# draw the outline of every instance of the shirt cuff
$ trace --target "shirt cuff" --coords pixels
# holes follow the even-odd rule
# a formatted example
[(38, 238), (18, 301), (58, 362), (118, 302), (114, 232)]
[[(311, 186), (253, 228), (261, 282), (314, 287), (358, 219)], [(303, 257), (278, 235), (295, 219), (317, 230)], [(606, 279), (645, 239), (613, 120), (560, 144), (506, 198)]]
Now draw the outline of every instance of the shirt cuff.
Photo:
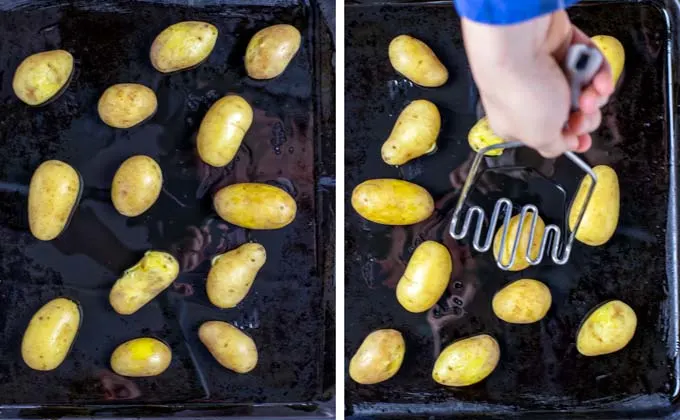
[(578, 0), (454, 0), (454, 4), (459, 15), (473, 21), (486, 24), (497, 25), (505, 25), (523, 22), (555, 11), (564, 9), (578, 2)]

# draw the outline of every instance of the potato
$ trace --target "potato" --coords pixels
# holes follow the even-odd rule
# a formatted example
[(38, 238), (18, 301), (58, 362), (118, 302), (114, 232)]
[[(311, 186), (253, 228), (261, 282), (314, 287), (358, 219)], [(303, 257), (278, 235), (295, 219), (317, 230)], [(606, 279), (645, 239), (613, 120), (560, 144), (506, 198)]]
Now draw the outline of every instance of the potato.
[(149, 119), (157, 111), (157, 99), (154, 91), (144, 85), (131, 83), (114, 84), (106, 89), (100, 98), (98, 104), (98, 113), (103, 122), (112, 127), (117, 128), (130, 128), (139, 124)]
[[(506, 264), (510, 263), (511, 257), (512, 247), (519, 230), (520, 213), (511, 218), (502, 256), (499, 260), (501, 240), (503, 233), (503, 225), (500, 226), (494, 238), (493, 249), (494, 256), (496, 260)], [(533, 215), (527, 214), (524, 221), (520, 235), (520, 240), (515, 251), (515, 260), (508, 270), (511, 271), (519, 271), (527, 268), (531, 265), (526, 259), (529, 242), (529, 236), (531, 232), (531, 226)], [(541, 243), (545, 228), (545, 224), (541, 217), (538, 216), (531, 248), (530, 255), (532, 259), (536, 259), (540, 251)]]
[(24, 334), (21, 347), (22, 357), (25, 363), (34, 370), (47, 371), (55, 369), (64, 361), (70, 350), (80, 327), (81, 319), (81, 314), (79, 305), (73, 301), (65, 298), (57, 298), (45, 304), (33, 316)]
[(123, 276), (118, 279), (112, 288), (109, 297), (110, 304), (116, 312), (122, 315), (128, 315), (134, 313), (164, 290), (175, 280), (179, 273), (179, 264), (173, 256), (165, 252), (149, 250), (145, 253), (143, 258), (135, 265), (124, 272)]
[(537, 322), (543, 318), (547, 313), (552, 303), (552, 299), (550, 290), (546, 285), (539, 281), (532, 279), (520, 279), (507, 285), (495, 294), (492, 301), (492, 307), (496, 316), (506, 322), (516, 324), (525, 324)]
[(633, 309), (625, 303), (619, 300), (612, 300), (599, 305), (586, 316), (578, 331), (576, 340), (577, 350), (585, 356), (597, 356), (612, 353), (620, 350), (628, 344), (634, 335), (637, 324), (637, 318)]
[(392, 329), (380, 329), (370, 333), (364, 340), (350, 362), (349, 369), (349, 375), (355, 382), (366, 385), (379, 383), (389, 379), (395, 375), (399, 370), (403, 360), (405, 352), (405, 343), (402, 335), (399, 331)]
[(47, 241), (56, 238), (67, 226), (76, 208), (82, 193), (82, 181), (79, 173), (72, 166), (57, 160), (50, 160), (44, 162), (37, 168), (32, 177), (29, 185), (28, 212), (29, 226), (32, 234), (39, 240)]
[(143, 337), (130, 340), (118, 346), (111, 355), (110, 364), (113, 371), (118, 375), (130, 377), (147, 377), (160, 375), (169, 367), (172, 357), (172, 353), (169, 347), (163, 342), (151, 337)]
[(359, 184), (353, 191), (351, 201), (352, 207), (364, 218), (375, 223), (390, 225), (411, 225), (422, 221), (430, 217), (434, 210), (434, 201), (431, 195), (423, 188), (415, 184), (406, 181), (394, 179), (372, 179)]
[(266, 261), (266, 251), (262, 245), (255, 243), (247, 243), (231, 251), (218, 255), (212, 259), (212, 266), (208, 274), (206, 289), (208, 297), (212, 304), (222, 309), (233, 308), (245, 298), (253, 283), (258, 272)]
[(400, 114), (390, 135), (383, 145), (381, 152), (383, 161), (390, 165), (401, 165), (411, 160), (436, 150), (436, 142), (441, 126), (441, 117), (436, 105), (426, 100), (417, 100), (410, 103)]
[(618, 82), (623, 70), (625, 62), (625, 51), (623, 46), (618, 39), (611, 36), (603, 35), (598, 35), (591, 38), (594, 44), (598, 47), (609, 64), (611, 68), (614, 86)]
[[(611, 167), (604, 165), (599, 165), (593, 168), (597, 181), (591, 197), (575, 236), (578, 241), (591, 246), (601, 246), (610, 240), (618, 226), (620, 203), (620, 193), (618, 177), (616, 173)], [(569, 230), (574, 230), (579, 214), (584, 206), (587, 194), (592, 182), (590, 176), (586, 175), (582, 180), (569, 210)]]
[(258, 361), (258, 354), (256, 346), (252, 338), (237, 328), (228, 323), (220, 321), (209, 321), (202, 324), (199, 329), (199, 338), (216, 360), (224, 367), (238, 373), (247, 373), (254, 369)]
[(283, 73), (288, 65), (299, 49), (301, 41), (301, 35), (297, 28), (293, 26), (285, 24), (278, 24), (263, 29), (257, 32), (251, 39), (247, 47), (245, 57), (245, 67), (248, 75), (254, 79), (271, 79)]
[(213, 104), (206, 114), (201, 123), (197, 137), (197, 147), (198, 153), (203, 162), (215, 167), (223, 167), (230, 163), (237, 153), (243, 139), (253, 120), (253, 112), (251, 107), (242, 97), (235, 95), (227, 95)]
[(448, 286), (452, 270), (452, 262), (450, 253), (447, 247), (434, 241), (425, 241), (416, 248), (408, 263), (407, 267), (396, 288), (396, 293), (398, 301), (407, 311), (415, 313), (425, 312), (437, 303)]
[(197, 21), (184, 21), (172, 25), (163, 30), (155, 39), (151, 47), (150, 54), (151, 63), (155, 69), (163, 73), (168, 73), (193, 68), (208, 58), (214, 47), (218, 36), (218, 29), (210, 23)]
[[(472, 150), (476, 152), (488, 146), (499, 144), (504, 142), (504, 139), (496, 135), (493, 131), (488, 121), (488, 117), (483, 117), (471, 128), (468, 134), (468, 142)], [(485, 156), (500, 156), (503, 152), (502, 148), (497, 150), (492, 150), (485, 153)]]
[(243, 183), (227, 186), (218, 191), (214, 198), (214, 206), (219, 216), (227, 222), (244, 228), (261, 230), (278, 229), (286, 226), (292, 222), (296, 215), (297, 208), (295, 200), (286, 192), (280, 188), (266, 184), (254, 183)]
[(491, 374), (498, 364), (500, 357), (500, 349), (498, 343), (492, 336), (485, 334), (478, 335), (456, 341), (445, 348), (436, 360), (432, 373), (432, 377), (437, 383), (447, 386), (463, 387), (478, 383)]
[(162, 172), (160, 166), (152, 158), (142, 155), (138, 155), (129, 158), (123, 162), (115, 174), (112, 182), (111, 197), (115, 208), (122, 215), (129, 217), (139, 216), (150, 208), (155, 203), (159, 196), (162, 188), (163, 180)]
[(53, 50), (35, 54), (24, 59), (15, 72), (12, 86), (17, 97), (26, 104), (33, 106), (43, 105), (65, 91), (72, 77), (74, 68), (74, 58), (69, 52), (62, 50)]
[(407, 35), (399, 35), (390, 42), (389, 49), (389, 60), (395, 70), (416, 84), (425, 87), (438, 87), (444, 85), (448, 79), (448, 71), (428, 45), (418, 39)]

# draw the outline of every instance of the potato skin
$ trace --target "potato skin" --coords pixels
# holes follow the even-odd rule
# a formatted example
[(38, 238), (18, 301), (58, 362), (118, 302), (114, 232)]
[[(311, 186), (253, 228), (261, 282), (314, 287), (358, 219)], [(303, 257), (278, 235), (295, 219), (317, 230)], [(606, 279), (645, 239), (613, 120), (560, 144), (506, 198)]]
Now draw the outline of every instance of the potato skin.
[(349, 370), (349, 375), (355, 382), (367, 385), (374, 384), (388, 380), (396, 374), (400, 368), (405, 354), (405, 343), (402, 335), (399, 331), (392, 329), (380, 329), (372, 332), (366, 337), (355, 354), (350, 361)]
[(448, 79), (448, 71), (428, 45), (416, 38), (406, 35), (400, 35), (391, 40), (388, 50), (390, 62), (395, 70), (416, 84), (425, 87), (438, 87), (444, 85)]
[(436, 149), (436, 142), (441, 126), (441, 117), (436, 105), (426, 100), (417, 100), (410, 103), (400, 114), (388, 138), (382, 146), (381, 154), (384, 162), (390, 165), (401, 165), (411, 160), (431, 152)]
[(21, 349), (24, 362), (32, 369), (42, 371), (49, 371), (55, 369), (64, 361), (70, 350), (80, 327), (81, 319), (80, 307), (76, 302), (65, 298), (57, 298), (47, 303), (34, 314), (23, 336)]
[(74, 58), (70, 53), (64, 50), (52, 50), (34, 54), (24, 59), (15, 72), (12, 86), (17, 97), (26, 104), (36, 106), (44, 104), (54, 98), (64, 90), (70, 81), (74, 70)]
[(301, 35), (298, 29), (293, 26), (286, 24), (278, 24), (263, 29), (257, 32), (251, 39), (247, 47), (245, 57), (245, 67), (249, 77), (260, 80), (271, 79), (278, 76), (283, 73), (288, 65), (299, 49), (301, 41)]
[(235, 249), (217, 256), (212, 261), (212, 266), (208, 274), (206, 285), (207, 294), (212, 304), (223, 309), (234, 307), (243, 300), (248, 293), (259, 271), (266, 261), (266, 250), (261, 244), (253, 243), (246, 243)]
[[(592, 169), (598, 179), (575, 238), (579, 241), (590, 246), (600, 246), (609, 241), (615, 232), (618, 224), (620, 207), (620, 191), (617, 173), (610, 167), (605, 165), (598, 165)], [(584, 206), (588, 190), (592, 183), (591, 178), (586, 174), (581, 182), (569, 212), (569, 229), (574, 230), (579, 213)]]
[(295, 218), (297, 209), (295, 200), (286, 192), (280, 188), (266, 184), (254, 183), (242, 183), (227, 186), (218, 191), (214, 198), (214, 207), (221, 218), (230, 223), (247, 229), (266, 230), (283, 228), (292, 222)]
[(622, 349), (628, 344), (634, 335), (637, 324), (637, 318), (635, 312), (630, 306), (619, 300), (614, 300), (603, 303), (587, 314), (578, 331), (576, 342), (578, 352), (585, 356), (595, 356), (613, 353)]
[(157, 296), (161, 292), (167, 288), (176, 278), (179, 273), (179, 264), (173, 256), (165, 252), (149, 250), (145, 253), (143, 258), (134, 266), (125, 271), (122, 277), (118, 279), (112, 288), (109, 297), (110, 304), (116, 312), (122, 315), (129, 315), (134, 313)]
[[(468, 134), (468, 142), (473, 151), (478, 152), (482, 149), (489, 146), (504, 143), (505, 140), (494, 133), (488, 121), (488, 117), (483, 117), (471, 128)], [(502, 149), (485, 152), (485, 156), (499, 156), (503, 153)]]
[(237, 328), (228, 323), (220, 321), (209, 321), (202, 324), (199, 330), (199, 338), (216, 360), (224, 367), (238, 373), (248, 373), (256, 367), (258, 360), (258, 354), (256, 346), (252, 338)]
[(399, 281), (396, 290), (397, 299), (402, 306), (410, 312), (415, 313), (425, 312), (437, 303), (448, 286), (452, 270), (452, 261), (448, 248), (441, 244), (434, 241), (425, 241), (417, 247), (410, 259), (403, 275)]
[(436, 360), (432, 373), (433, 379), (441, 385), (459, 387), (468, 386), (480, 382), (492, 373), (500, 360), (500, 349), (496, 340), (488, 334), (481, 334), (456, 341), (445, 348)]
[(218, 36), (218, 29), (210, 23), (197, 21), (184, 21), (172, 25), (163, 30), (154, 40), (150, 50), (150, 57), (153, 67), (160, 72), (167, 73), (193, 68), (205, 60), (213, 50)]
[(524, 324), (533, 323), (538, 321), (545, 317), (552, 303), (552, 299), (550, 290), (546, 285), (539, 281), (532, 279), (520, 279), (507, 285), (497, 292), (493, 298), (492, 303), (492, 307), (496, 316), (506, 322), (516, 324)]
[[(503, 225), (500, 226), (494, 238), (493, 249), (493, 253), (496, 260), (506, 264), (510, 261), (511, 257), (512, 246), (518, 233), (519, 223), (521, 214), (517, 214), (511, 218), (508, 229), (508, 233), (504, 247), (502, 259), (499, 259), (501, 238), (503, 234)], [(526, 259), (526, 252), (529, 241), (531, 226), (532, 215), (527, 214), (524, 221), (520, 235), (520, 240), (515, 252), (516, 256), (513, 264), (509, 267), (508, 271), (519, 271), (527, 268), (531, 265)], [(534, 240), (531, 245), (531, 258), (536, 259), (540, 251), (540, 247), (545, 228), (545, 224), (541, 217), (538, 215), (534, 236)]]
[(614, 85), (616, 85), (622, 73), (625, 62), (625, 51), (623, 46), (617, 38), (605, 35), (598, 35), (591, 38), (594, 44), (598, 47), (609, 64), (612, 72), (612, 78)]
[(152, 158), (142, 155), (138, 155), (129, 158), (122, 163), (114, 176), (112, 184), (111, 195), (112, 201), (117, 211), (122, 215), (129, 217), (139, 216), (153, 206), (160, 194), (162, 188), (163, 180), (162, 172), (160, 167)]
[(201, 123), (197, 137), (197, 147), (198, 153), (203, 162), (215, 167), (223, 167), (230, 163), (238, 151), (244, 137), (253, 122), (253, 110), (246, 100), (237, 95), (227, 95), (213, 104), (206, 114)]
[(169, 366), (172, 359), (172, 353), (169, 347), (161, 341), (150, 337), (142, 337), (130, 340), (118, 346), (111, 355), (110, 364), (113, 371), (118, 375), (130, 377), (147, 377), (161, 375)]
[(47, 241), (56, 238), (67, 226), (80, 198), (82, 190), (82, 181), (78, 172), (68, 164), (57, 160), (50, 160), (42, 163), (35, 171), (30, 181), (28, 203), (28, 216), (31, 233), (39, 240)]
[(149, 119), (157, 110), (157, 98), (153, 90), (144, 85), (131, 83), (122, 83), (113, 85), (106, 89), (98, 101), (98, 112), (100, 117), (104, 123), (112, 127), (126, 129), (137, 125)]
[(415, 184), (406, 181), (395, 179), (372, 179), (359, 184), (353, 191), (351, 201), (352, 207), (364, 218), (372, 222), (387, 225), (411, 225), (422, 221), (430, 217), (434, 210), (434, 200), (427, 190)]

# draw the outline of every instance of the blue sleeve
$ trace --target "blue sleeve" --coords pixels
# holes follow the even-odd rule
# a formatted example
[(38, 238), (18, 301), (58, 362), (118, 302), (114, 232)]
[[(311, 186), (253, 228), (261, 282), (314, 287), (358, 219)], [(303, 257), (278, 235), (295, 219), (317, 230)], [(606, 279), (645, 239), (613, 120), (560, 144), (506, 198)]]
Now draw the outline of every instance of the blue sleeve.
[(559, 10), (564, 9), (578, 2), (578, 0), (453, 0), (459, 15), (473, 21), (486, 24), (499, 25), (518, 23), (546, 14)]

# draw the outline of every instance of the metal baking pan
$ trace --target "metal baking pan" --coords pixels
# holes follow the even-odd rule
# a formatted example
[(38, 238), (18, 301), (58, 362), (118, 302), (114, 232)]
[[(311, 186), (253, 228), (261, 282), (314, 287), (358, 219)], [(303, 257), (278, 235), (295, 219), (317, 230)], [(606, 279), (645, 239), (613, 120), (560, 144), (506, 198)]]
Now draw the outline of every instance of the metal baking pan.
[[(678, 11), (676, 6), (652, 1), (585, 2), (569, 10), (574, 23), (589, 34), (611, 34), (623, 42), (627, 55), (622, 84), (606, 109), (601, 129), (594, 136), (594, 147), (584, 156), (591, 165), (610, 164), (618, 171), (621, 187), (621, 213), (618, 229), (612, 240), (602, 247), (576, 246), (568, 265), (556, 266), (546, 263), (515, 274), (499, 271), (491, 255), (472, 252), (465, 242), (457, 243), (447, 234), (452, 212), (473, 155), (467, 143), (467, 133), (478, 118), (478, 96), (466, 61), (458, 19), (450, 1), (389, 3), (371, 1), (346, 4), (346, 156), (346, 204), (355, 186), (366, 179), (387, 177), (409, 180), (425, 187), (436, 200), (435, 214), (424, 222), (408, 227), (379, 226), (362, 219), (348, 204), (346, 208), (346, 362), (367, 334), (376, 328), (396, 328), (404, 334), (407, 354), (399, 372), (389, 381), (370, 386), (358, 385), (346, 376), (346, 407), (348, 414), (403, 418), (407, 416), (528, 416), (547, 419), (569, 414), (590, 418), (670, 414), (678, 394), (678, 266), (677, 147), (675, 105)], [(395, 287), (415, 246), (428, 238), (442, 242), (452, 251), (454, 270), (450, 286), (438, 305), (426, 314), (410, 314), (396, 302)], [(411, 99), (431, 99), (439, 108), (443, 119), (437, 152), (395, 169), (381, 162), (380, 149), (401, 110)], [(456, 339), (480, 332), (490, 332), (501, 343), (501, 363), (491, 376), (477, 385), (459, 389), (440, 386), (431, 379), (431, 369), (440, 349)], [(633, 305), (639, 322), (635, 337), (624, 350), (607, 356), (587, 358), (577, 354), (574, 335), (584, 315), (597, 304), (615, 297)], [(547, 283), (553, 293), (553, 307), (541, 322), (524, 326), (505, 324), (492, 314), (491, 297), (502, 285), (519, 278), (537, 278)], [(428, 43), (449, 69), (450, 79), (442, 88), (418, 88), (391, 68), (387, 53), (391, 38), (406, 32)], [(492, 176), (476, 196), (493, 198), (501, 192), (520, 204), (530, 202), (549, 212), (546, 222), (560, 216), (548, 202), (556, 199), (561, 210), (565, 195), (555, 195), (555, 187), (523, 172), (511, 172), (500, 181)], [(497, 166), (526, 165), (559, 181), (570, 196), (583, 174), (563, 160), (544, 161), (528, 148), (491, 162)]]
[[(201, 412), (249, 416), (328, 416), (333, 408), (321, 406), (331, 398), (333, 377), (328, 371), (334, 356), (325, 339), (333, 333), (326, 316), (332, 302), (332, 226), (328, 221), (334, 193), (333, 151), (332, 40), (315, 3), (304, 0), (218, 1), (48, 1), (4, 1), (0, 6), (0, 260), (0, 412), (1, 416), (124, 415), (186, 415), (197, 418)], [(46, 159), (61, 159), (73, 165), (84, 177), (84, 197), (67, 230), (56, 241), (39, 242), (27, 231), (27, 191), (31, 173)], [(225, 223), (212, 211), (211, 196), (220, 186), (243, 181), (270, 182), (288, 189), (296, 197), (298, 213), (293, 225), (277, 231), (248, 231)], [(20, 356), (20, 339), (32, 314), (44, 303), (60, 294), (79, 301), (85, 318), (70, 355), (57, 370), (45, 373), (30, 370)], [(214, 101), (231, 91), (245, 97), (254, 108), (254, 121), (234, 162), (222, 170), (202, 164), (195, 153), (195, 136), (203, 115)], [(149, 248), (167, 250), (179, 259), (182, 273), (169, 289), (132, 316), (118, 316), (107, 302), (111, 284)], [(269, 257), (246, 299), (234, 310), (218, 310), (208, 302), (204, 285), (211, 255), (231, 249), (250, 239), (264, 244)], [(168, 75), (157, 73), (149, 63), (149, 48), (155, 36), (165, 27), (180, 20), (207, 20), (220, 29), (216, 47), (208, 60), (194, 70)], [(64, 48), (76, 57), (76, 73), (67, 91), (53, 103), (41, 108), (28, 108), (14, 96), (10, 80), (21, 59), (37, 51)], [(164, 171), (164, 187), (158, 202), (143, 216), (127, 219), (116, 213), (110, 202), (110, 180), (121, 161), (134, 154), (146, 154), (156, 159)], [(248, 79), (241, 61), (250, 37), (262, 27), (281, 22), (294, 24), (304, 35), (300, 51), (282, 76), (266, 82)], [(98, 119), (96, 104), (105, 87), (118, 82), (140, 82), (152, 88), (158, 96), (159, 108), (152, 120), (130, 130), (113, 130)], [(251, 335), (259, 347), (259, 364), (249, 375), (238, 375), (221, 368), (197, 339), (197, 328), (204, 320), (230, 321)], [(173, 349), (172, 367), (158, 377), (139, 379), (123, 378), (111, 373), (108, 361), (113, 349), (124, 341), (144, 334), (163, 338)]]

